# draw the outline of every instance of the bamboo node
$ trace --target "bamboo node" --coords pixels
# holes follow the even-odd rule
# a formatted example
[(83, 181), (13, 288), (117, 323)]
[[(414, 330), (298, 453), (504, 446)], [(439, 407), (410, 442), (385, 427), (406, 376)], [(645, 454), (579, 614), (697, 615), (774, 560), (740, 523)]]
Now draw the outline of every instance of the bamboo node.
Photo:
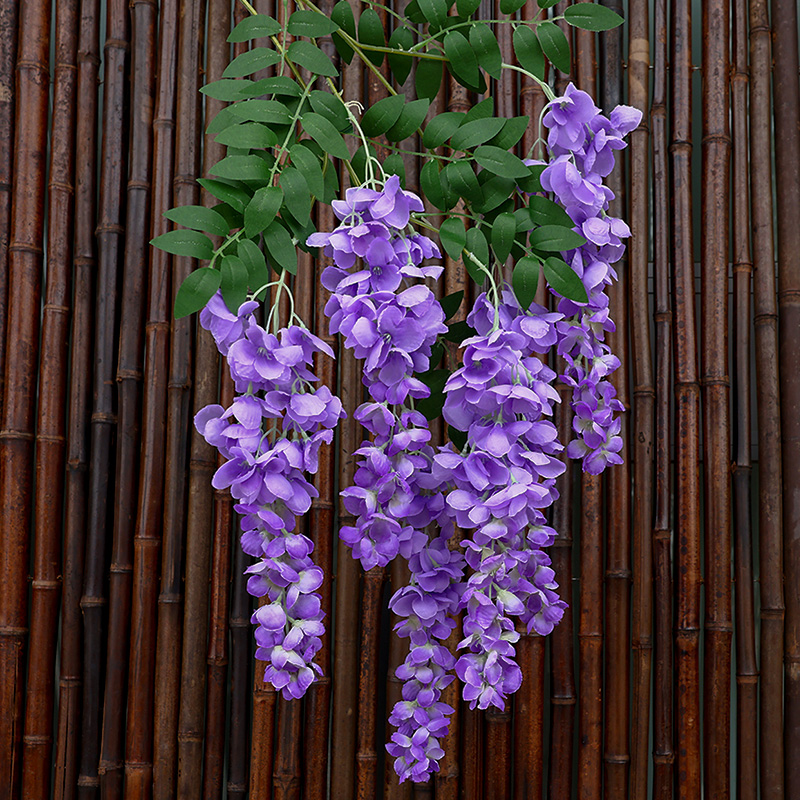
[(620, 764), (622, 765), (630, 763), (630, 756), (625, 754), (609, 754), (605, 753), (604, 756), (604, 762), (611, 764)]
[(79, 787), (88, 787), (92, 788), (97, 787), (99, 788), (100, 780), (98, 776), (80, 775), (77, 782)]
[(13, 627), (9, 627), (0, 627), (0, 638), (17, 638), (24, 637), (28, 632), (28, 628)]
[(23, 742), (27, 745), (35, 746), (38, 745), (49, 745), (53, 740), (52, 736), (41, 734), (25, 734), (23, 737)]
[(55, 444), (64, 444), (66, 441), (66, 437), (62, 435), (49, 434), (43, 433), (38, 433), (36, 437), (37, 442), (49, 442)]
[(113, 561), (109, 569), (110, 573), (117, 574), (128, 574), (132, 572), (132, 565), (128, 564), (119, 564)]
[(118, 49), (126, 52), (130, 49), (130, 45), (128, 41), (120, 39), (114, 38), (107, 38), (104, 45), (104, 52), (113, 49)]
[(91, 597), (83, 596), (80, 601), (80, 607), (83, 609), (95, 607), (104, 607), (107, 603), (106, 598), (102, 597)]
[(31, 253), (39, 256), (43, 254), (43, 247), (21, 242), (13, 242), (8, 248), (9, 253), (17, 252), (26, 253)]
[(142, 380), (143, 374), (141, 370), (137, 370), (121, 368), (117, 370), (117, 382), (128, 379), (140, 381)]
[(60, 589), (62, 582), (60, 578), (56, 580), (49, 580), (33, 579), (31, 583), (32, 587), (36, 589), (51, 590)]
[(113, 223), (104, 223), (97, 226), (95, 232), (98, 237), (108, 233), (112, 233), (124, 236), (125, 230), (124, 226)]
[(117, 420), (116, 415), (106, 412), (99, 411), (95, 411), (91, 417), (91, 421), (101, 423), (116, 424)]
[(33, 432), (13, 430), (4, 430), (0, 432), (0, 439), (21, 440), (27, 440), (31, 441), (35, 438)]
[(716, 378), (708, 378), (704, 377), (702, 380), (702, 386), (715, 386), (717, 385), (726, 387), (730, 387), (730, 381), (728, 377)]

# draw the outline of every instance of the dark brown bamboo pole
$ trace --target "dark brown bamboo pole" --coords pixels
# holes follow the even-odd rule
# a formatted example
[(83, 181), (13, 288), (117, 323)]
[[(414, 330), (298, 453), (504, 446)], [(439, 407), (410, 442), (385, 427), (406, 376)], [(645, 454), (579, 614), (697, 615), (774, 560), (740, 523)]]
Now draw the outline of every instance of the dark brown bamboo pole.
[(784, 800), (782, 661), (784, 614), (782, 535), (782, 497), (780, 403), (778, 376), (778, 341), (773, 228), (774, 213), (773, 202), (770, 97), (771, 41), (767, 0), (750, 0), (750, 172), (752, 241), (754, 268), (754, 300), (757, 416), (759, 455), (759, 531), (761, 654), (759, 695), (760, 699), (760, 787), (762, 800)]
[(0, 518), (0, 574), (5, 583), (0, 598), (0, 707), (5, 711), (0, 717), (0, 785), (7, 787), (10, 797), (18, 797), (21, 772), (22, 717), (24, 698), (24, 649), (27, 627), (28, 531), (32, 509), (33, 443), (39, 327), (40, 276), (43, 246), (49, 71), (50, 3), (33, 6), (25, 5), (20, 8), (16, 88), (16, 113), (11, 228), (9, 250), (8, 312), (5, 341), (15, 343), (7, 350), (0, 444), (0, 493), (4, 512)]
[[(275, 709), (277, 702), (277, 694), (273, 687), (263, 679), (266, 662), (255, 660), (255, 667), (252, 699), (253, 705), (252, 740), (250, 757), (249, 786), (250, 797), (262, 797), (268, 800), (273, 797), (273, 775), (275, 763), (274, 755), (275, 747)], [(258, 604), (263, 604), (266, 598), (261, 598)]]
[(672, 526), (671, 508), (672, 504), (671, 427), (672, 315), (670, 299), (670, 254), (669, 175), (667, 141), (667, 0), (657, 0), (654, 10), (653, 85), (653, 99), (650, 116), (652, 140), (653, 196), (653, 240), (656, 380), (655, 431), (655, 503), (653, 533), (654, 608), (653, 779), (653, 800), (669, 800), (674, 794), (672, 617), (673, 596), (671, 566)]
[(72, 269), (74, 126), (78, 8), (77, 0), (61, 0), (55, 8), (55, 60), (49, 167), (46, 281), (42, 325), (37, 416), (34, 513), (34, 559), (23, 750), (22, 796), (28, 798), (49, 798), (53, 736), (54, 687), (61, 568), (61, 525), (64, 491), (67, 361)]
[[(166, 461), (160, 592), (158, 596), (158, 615), (155, 669), (155, 715), (152, 745), (144, 736), (141, 741), (146, 746), (140, 752), (148, 757), (152, 746), (154, 800), (169, 800), (175, 793), (177, 765), (177, 736), (180, 693), (181, 632), (183, 613), (182, 569), (186, 516), (187, 473), (191, 425), (193, 318), (172, 319), (170, 330), (170, 360), (167, 396)], [(204, 38), (205, 2), (196, 1), (179, 5), (177, 115), (175, 173), (173, 184), (173, 202), (180, 206), (198, 203), (199, 189), (196, 180), (200, 168), (202, 97), (199, 93)], [(178, 256), (173, 259), (172, 294), (174, 298), (182, 282), (197, 265), (193, 259)], [(201, 395), (209, 397), (213, 387), (199, 386)], [(211, 468), (198, 463), (199, 472), (207, 471)]]
[(758, 673), (755, 645), (753, 546), (750, 493), (751, 473), (751, 384), (750, 375), (751, 317), (750, 308), (753, 267), (750, 244), (750, 218), (747, 119), (748, 89), (748, 50), (747, 43), (748, 3), (738, 0), (733, 5), (733, 57), (731, 77), (732, 131), (733, 136), (732, 199), (733, 228), (732, 233), (734, 350), (733, 355), (735, 386), (735, 440), (732, 482), (735, 491), (734, 520), (734, 552), (736, 643), (736, 791), (737, 797), (755, 800), (758, 793), (757, 748), (752, 745), (758, 740)]
[(73, 290), (70, 347), (69, 417), (67, 427), (67, 466), (66, 473), (63, 551), (63, 584), (61, 610), (61, 639), (60, 682), (54, 797), (58, 800), (74, 800), (77, 793), (82, 681), (82, 615), (80, 605), (83, 583), (88, 461), (89, 457), (89, 419), (93, 330), (92, 316), (95, 270), (96, 139), (98, 101), (97, 84), (100, 15), (98, 0), (85, 0), (81, 5), (80, 27), (78, 40), (77, 105), (81, 110), (75, 121), (75, 221), (73, 247)]
[(644, 113), (642, 124), (630, 134), (630, 189), (629, 218), (632, 234), (629, 245), (630, 285), (631, 352), (633, 363), (633, 509), (632, 546), (633, 583), (632, 600), (632, 669), (631, 796), (640, 800), (646, 798), (649, 755), (650, 697), (652, 653), (652, 564), (654, 393), (648, 301), (649, 219), (648, 209), (649, 153), (649, 22), (648, 3), (635, 0), (629, 6), (628, 102)]
[(145, 279), (147, 266), (152, 156), (152, 120), (155, 85), (156, 4), (150, 0), (138, 0), (133, 4), (132, 31), (130, 161), (128, 177), (126, 233), (117, 372), (118, 419), (114, 523), (109, 582), (109, 618), (104, 707), (99, 772), (102, 795), (110, 800), (122, 797), (125, 714), (124, 700), (130, 644), (129, 635), (134, 528), (135, 524), (139, 461)]
[[(15, 74), (19, 4), (19, 0), (5, 0), (0, 6), (0, 141), (5, 143), (4, 156), (0, 165), (0, 318), (6, 319), (8, 285), (8, 267), (11, 217), (14, 114)], [(0, 403), (2, 403), (4, 372), (5, 348), (0, 353)]]
[[(630, 562), (631, 512), (630, 494), (631, 478), (629, 432), (630, 405), (627, 366), (629, 362), (628, 333), (628, 264), (624, 263), (617, 268), (618, 280), (609, 290), (610, 312), (617, 330), (609, 335), (609, 344), (623, 366), (613, 374), (612, 381), (624, 410), (620, 414), (623, 449), (619, 452), (624, 462), (607, 471), (607, 513), (608, 519), (605, 576), (606, 639), (604, 653), (605, 687), (604, 772), (604, 796), (609, 799), (627, 796), (630, 761), (629, 733), (630, 691), (630, 600), (631, 566)], [(622, 27), (600, 35), (600, 58), (602, 79), (601, 102), (607, 113), (622, 101), (623, 79)], [(614, 171), (606, 180), (616, 197), (609, 210), (613, 216), (624, 218), (624, 164), (621, 158)], [(622, 15), (621, 0), (607, 0), (602, 4)]]
[(730, 687), (732, 620), (731, 597), (731, 560), (730, 431), (728, 353), (729, 174), (730, 148), (729, 118), (729, 4), (720, 0), (711, 0), (703, 5), (703, 65), (702, 215), (704, 223), (701, 251), (701, 311), (703, 318), (701, 345), (704, 432), (706, 600), (705, 604), (704, 721), (704, 789), (707, 796), (724, 799), (730, 794), (729, 748), (730, 736)]
[[(150, 247), (142, 418), (142, 439), (136, 524), (134, 535), (133, 592), (131, 611), (131, 629), (136, 634), (131, 640), (128, 688), (128, 719), (126, 729), (125, 764), (126, 794), (141, 796), (151, 787), (152, 773), (146, 764), (142, 738), (152, 731), (152, 678), (155, 656), (155, 606), (158, 576), (158, 549), (160, 540), (164, 474), (164, 442), (169, 334), (171, 257), (159, 250)], [(164, 233), (170, 225), (162, 215), (172, 204), (171, 180), (174, 168), (175, 149), (176, 81), (178, 17), (177, 2), (164, 2), (161, 8), (157, 91), (154, 118), (152, 219), (151, 231), (154, 236)]]
[(800, 264), (796, 258), (800, 248), (800, 227), (791, 211), (792, 205), (800, 203), (800, 130), (796, 121), (800, 118), (800, 88), (797, 81), (798, 61), (797, 6), (790, 0), (772, 0), (772, 13), (774, 67), (773, 84), (776, 167), (776, 202), (778, 258), (778, 295), (780, 327), (783, 334), (779, 340), (783, 474), (784, 578), (786, 612), (785, 623), (785, 795), (790, 798), (800, 793), (800, 762), (794, 756), (800, 746), (800, 536), (800, 450), (800, 346), (795, 336), (786, 334), (800, 327)]
[(699, 649), (700, 623), (700, 526), (699, 457), (700, 394), (697, 366), (691, 184), (692, 134), (691, 123), (692, 79), (691, 34), (691, 3), (686, 0), (673, 0), (671, 7), (672, 28), (670, 66), (672, 73), (672, 137), (670, 147), (673, 232), (672, 238), (675, 357), (676, 488), (675, 492), (676, 624), (675, 644), (676, 686), (676, 761), (677, 795), (680, 800), (699, 800), (701, 795)]
[(117, 421), (115, 403), (115, 326), (117, 322), (117, 289), (124, 245), (123, 202), (126, 160), (125, 103), (128, 73), (128, 5), (119, 0), (108, 5), (104, 59), (102, 159), (100, 167), (97, 237), (98, 268), (95, 322), (94, 393), (90, 463), (89, 510), (84, 586), (84, 693), (81, 786), (87, 798), (96, 796), (101, 729), (102, 669), (105, 660), (104, 641), (107, 602), (105, 591), (106, 540), (108, 536), (108, 507), (113, 484), (114, 439)]
[[(252, 600), (246, 590), (245, 572), (249, 559), (239, 545), (240, 529), (237, 517), (232, 514), (233, 558), (233, 573), (231, 583), (231, 596), (229, 626), (230, 630), (230, 667), (229, 671), (230, 693), (230, 714), (227, 793), (234, 800), (239, 800), (247, 797), (250, 759), (250, 712), (253, 683), (250, 677), (252, 663), (250, 651), (252, 638), (250, 620)], [(249, 14), (243, 4), (237, 2), (234, 6), (234, 24), (237, 24)], [(233, 47), (233, 57), (238, 56), (247, 49), (247, 43), (236, 43)], [(258, 671), (263, 675), (264, 666), (256, 662), (256, 681), (260, 678)], [(252, 697), (254, 709), (260, 709), (263, 704)], [(253, 740), (256, 735), (254, 716)]]
[[(218, 544), (215, 534), (215, 500), (211, 480), (218, 463), (215, 452), (196, 431), (192, 431), (188, 498), (185, 584), (186, 600), (184, 609), (180, 696), (177, 739), (178, 749), (177, 798), (200, 800), (204, 786), (197, 776), (202, 775), (206, 688), (206, 648), (209, 624), (210, 564), (212, 547)], [(219, 391), (219, 360), (216, 345), (209, 333), (197, 324), (195, 348), (193, 414), (216, 401)], [(225, 0), (213, 0), (209, 3), (205, 75), (206, 83), (220, 79), (229, 59), (230, 4)], [(204, 139), (203, 158), (203, 173), (208, 174), (209, 169), (225, 155), (225, 148), (208, 135)], [(212, 98), (206, 98), (205, 119), (211, 121), (225, 104)], [(208, 207), (217, 204), (214, 197), (204, 192), (203, 201)], [(227, 551), (228, 566), (224, 573), (227, 580), (229, 572), (229, 551)], [(229, 542), (229, 526), (224, 535)], [(217, 622), (212, 615), (210, 624)], [(217, 779), (221, 785), (221, 771)], [(220, 622), (228, 616), (226, 611)]]
[[(340, 542), (337, 551), (334, 592), (333, 697), (331, 732), (331, 800), (353, 800), (355, 786), (357, 677), (359, 658), (358, 604), (359, 600), (359, 565), (352, 557), (350, 550)], [(362, 400), (362, 388), (359, 365), (350, 351), (340, 346), (339, 371), (339, 394), (348, 417), (341, 421), (339, 428), (339, 490), (352, 485), (354, 471), (354, 453), (361, 441), (361, 429), (351, 416)], [(358, 57), (343, 69), (342, 89), (345, 100), (364, 99), (364, 73)], [(338, 518), (339, 527), (353, 524), (353, 518), (339, 499)], [(342, 188), (347, 185), (346, 173), (342, 173)], [(355, 13), (360, 6), (353, 2)]]

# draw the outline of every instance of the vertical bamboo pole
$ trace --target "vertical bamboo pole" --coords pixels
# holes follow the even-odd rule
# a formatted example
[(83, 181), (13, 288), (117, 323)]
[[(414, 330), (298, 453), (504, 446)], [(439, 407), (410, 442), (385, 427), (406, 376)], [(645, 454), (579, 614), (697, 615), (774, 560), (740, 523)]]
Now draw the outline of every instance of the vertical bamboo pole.
[(89, 511), (84, 586), (84, 692), (81, 787), (87, 797), (96, 795), (100, 741), (103, 644), (106, 599), (105, 594), (105, 569), (109, 495), (113, 488), (112, 471), (116, 425), (114, 379), (115, 375), (114, 340), (117, 311), (118, 266), (122, 261), (124, 234), (122, 212), (126, 143), (124, 128), (128, 57), (128, 5), (118, 0), (108, 5), (107, 14), (103, 94), (103, 126), (97, 235), (98, 267), (95, 322), (94, 397), (90, 462)]
[[(624, 409), (620, 414), (623, 449), (619, 452), (624, 462), (607, 471), (607, 549), (605, 575), (606, 638), (604, 656), (605, 684), (604, 779), (604, 797), (609, 798), (627, 797), (630, 762), (629, 734), (630, 688), (630, 600), (631, 566), (630, 562), (631, 516), (630, 490), (631, 482), (629, 431), (630, 404), (627, 366), (629, 362), (628, 333), (628, 267), (626, 261), (617, 268), (618, 280), (609, 290), (610, 312), (617, 330), (609, 335), (609, 344), (623, 366), (613, 374), (612, 381)], [(622, 27), (604, 33), (600, 37), (600, 63), (603, 67), (601, 101), (607, 113), (622, 101), (623, 83)], [(606, 181), (616, 196), (609, 209), (613, 216), (624, 217), (624, 165), (621, 159)], [(623, 11), (621, 0), (605, 0), (604, 4), (621, 15)]]
[(73, 292), (70, 349), (69, 417), (67, 427), (67, 468), (66, 473), (63, 552), (63, 581), (61, 619), (60, 683), (54, 797), (58, 800), (74, 800), (77, 791), (82, 678), (82, 617), (80, 605), (83, 581), (88, 462), (89, 458), (89, 411), (91, 383), (92, 317), (95, 270), (94, 230), (96, 195), (96, 149), (98, 98), (97, 83), (100, 14), (98, 0), (84, 0), (81, 4), (77, 75), (77, 106), (82, 110), (75, 118), (75, 217), (73, 250)]
[(758, 675), (755, 645), (754, 587), (750, 492), (751, 470), (751, 438), (750, 373), (751, 319), (750, 308), (753, 265), (751, 257), (747, 120), (748, 85), (747, 35), (748, 5), (744, 0), (736, 0), (733, 9), (733, 61), (731, 75), (732, 129), (733, 137), (732, 209), (734, 225), (732, 232), (735, 405), (735, 444), (732, 482), (735, 490), (734, 525), (734, 548), (737, 687), (736, 738), (736, 795), (743, 800), (755, 800), (758, 792), (757, 748), (752, 745), (758, 738)]
[(700, 495), (698, 486), (699, 460), (700, 389), (698, 385), (692, 223), (691, 178), (692, 141), (691, 124), (692, 77), (691, 36), (691, 0), (672, 0), (671, 10), (672, 24), (670, 67), (672, 71), (671, 105), (673, 122), (670, 149), (672, 177), (673, 255), (674, 275), (673, 286), (675, 319), (676, 467), (676, 623), (675, 656), (677, 678), (676, 693), (676, 713), (677, 795), (680, 800), (697, 800), (701, 797), (699, 650), (700, 624)]
[[(263, 798), (270, 800), (273, 796), (273, 775), (275, 766), (275, 724), (277, 693), (272, 686), (264, 681), (263, 677), (267, 662), (256, 660), (253, 681), (253, 710), (249, 781), (249, 796)], [(259, 598), (259, 604), (263, 605), (267, 598)], [(248, 620), (248, 634), (250, 633)]]
[(647, 779), (649, 756), (650, 696), (652, 653), (652, 559), (654, 396), (648, 300), (649, 220), (648, 210), (649, 152), (649, 23), (648, 2), (634, 0), (629, 7), (629, 62), (628, 81), (629, 103), (643, 111), (643, 121), (630, 137), (630, 224), (632, 233), (629, 249), (630, 275), (631, 351), (633, 358), (633, 523), (632, 558), (633, 570), (632, 621), (633, 680), (631, 749), (631, 796), (643, 800), (647, 795)]
[(23, 758), (22, 797), (49, 799), (54, 701), (54, 664), (56, 652), (61, 570), (61, 525), (64, 490), (67, 362), (72, 266), (73, 179), (74, 155), (73, 151), (78, 8), (77, 0), (63, 0), (56, 4), (54, 86), (49, 168), (46, 283), (42, 327), (37, 416), (34, 515), (34, 558)]
[(4, 511), (0, 518), (0, 571), (4, 584), (0, 599), (0, 708), (5, 709), (0, 718), (0, 782), (14, 799), (19, 793), (24, 677), (23, 659), (27, 625), (28, 532), (32, 507), (34, 408), (39, 332), (40, 273), (43, 247), (49, 72), (50, 2), (22, 6), (20, 10), (16, 90), (16, 122), (14, 134), (14, 164), (9, 262), (8, 307), (6, 341), (15, 343), (6, 354), (4, 394), (0, 432), (0, 495)]
[[(248, 558), (239, 545), (239, 520), (233, 515), (232, 531), (234, 552), (229, 625), (230, 629), (230, 728), (228, 756), (228, 796), (235, 800), (242, 800), (247, 796), (250, 755), (250, 723), (249, 714), (252, 684), (250, 679), (251, 659), (250, 651), (251, 637), (251, 599), (247, 592), (244, 571), (248, 565)], [(234, 23), (237, 24), (248, 15), (244, 5), (237, 2), (234, 6)], [(254, 717), (253, 741), (257, 738), (255, 711), (263, 706), (261, 698), (253, 697)], [(233, 48), (234, 58), (244, 52), (248, 46), (244, 43), (236, 43)], [(256, 662), (256, 681), (263, 677), (263, 664)], [(263, 679), (258, 685), (263, 688)], [(274, 701), (274, 693), (269, 698)], [(269, 731), (273, 727), (269, 722)]]
[(730, 684), (732, 624), (731, 615), (731, 554), (730, 440), (727, 313), (728, 307), (729, 185), (730, 137), (729, 130), (729, 8), (727, 0), (710, 0), (703, 4), (703, 65), (702, 213), (704, 224), (701, 252), (701, 311), (703, 319), (701, 347), (704, 432), (706, 567), (704, 702), (704, 789), (707, 796), (723, 799), (729, 797)]
[[(218, 462), (214, 450), (194, 429), (191, 434), (188, 497), (185, 585), (186, 599), (184, 610), (180, 694), (177, 740), (178, 749), (177, 798), (199, 800), (204, 787), (197, 777), (202, 774), (206, 683), (206, 668), (204, 662), (209, 624), (209, 585), (212, 542), (216, 543), (214, 536), (214, 490), (210, 483)], [(210, 333), (197, 324), (194, 372), (193, 414), (217, 401), (219, 360), (215, 343)], [(212, 0), (208, 7), (208, 20), (205, 77), (207, 83), (220, 79), (229, 59), (230, 4), (227, 0)], [(225, 155), (225, 146), (215, 143), (212, 136), (205, 136), (203, 153), (203, 174)], [(225, 104), (206, 97), (205, 119), (210, 121)], [(204, 193), (204, 205), (213, 206), (217, 201), (211, 195)]]
[[(354, 623), (359, 617), (359, 566), (346, 546), (340, 542), (337, 549), (335, 584), (333, 663), (333, 707), (331, 731), (331, 800), (353, 800), (355, 785), (357, 676), (359, 653), (358, 626)], [(339, 428), (339, 490), (352, 485), (354, 472), (354, 451), (360, 444), (360, 428), (351, 415), (362, 400), (362, 388), (359, 365), (350, 351), (340, 347), (339, 372), (340, 395), (347, 418), (341, 421)], [(363, 99), (364, 91), (363, 67), (355, 57), (343, 70), (343, 94), (346, 100)], [(353, 519), (339, 498), (338, 514), (339, 526), (353, 524)], [(342, 187), (346, 187), (346, 178), (342, 174)], [(353, 2), (355, 12), (360, 5)]]
[(784, 615), (782, 539), (782, 497), (780, 403), (778, 376), (778, 343), (773, 226), (772, 148), (770, 110), (770, 70), (772, 62), (768, 8), (766, 0), (750, 0), (750, 178), (753, 240), (757, 418), (759, 454), (759, 542), (761, 621), (760, 642), (760, 787), (762, 800), (784, 800), (782, 659)]
[(653, 540), (654, 607), (653, 780), (653, 800), (669, 800), (673, 795), (674, 772), (673, 729), (672, 589), (671, 568), (672, 524), (671, 429), (672, 312), (670, 300), (669, 177), (667, 138), (667, 0), (657, 0), (654, 8), (653, 97), (651, 112), (653, 183), (653, 259), (654, 265), (656, 382), (655, 431), (655, 502)]
[[(783, 332), (797, 331), (800, 326), (800, 263), (797, 258), (800, 247), (800, 227), (791, 209), (800, 205), (800, 130), (796, 122), (800, 117), (800, 89), (797, 78), (798, 62), (797, 5), (789, 0), (772, 0), (772, 11), (774, 62), (773, 85), (776, 164), (776, 205), (778, 244), (778, 296), (780, 327)], [(800, 747), (800, 413), (800, 345), (795, 336), (783, 335), (779, 341), (783, 472), (784, 578), (786, 612), (785, 623), (785, 793), (788, 798), (800, 795), (800, 761), (794, 755)]]
[[(155, 605), (158, 577), (158, 549), (160, 537), (164, 474), (164, 433), (166, 410), (166, 391), (169, 338), (169, 296), (171, 257), (152, 247), (149, 252), (149, 267), (142, 417), (142, 439), (136, 524), (134, 533), (133, 596), (131, 610), (131, 630), (136, 633), (131, 640), (125, 756), (126, 793), (133, 797), (145, 796), (151, 787), (152, 775), (146, 760), (144, 739), (151, 735), (153, 666), (155, 658)], [(171, 205), (171, 179), (173, 174), (175, 149), (176, 81), (178, 14), (178, 2), (167, 0), (161, 6), (157, 93), (154, 120), (152, 221), (151, 232), (155, 236), (165, 233), (169, 224), (162, 215)]]
[[(19, 0), (4, 0), (0, 5), (0, 141), (7, 143), (6, 156), (0, 164), (0, 318), (5, 319), (7, 306), (10, 226), (11, 220), (12, 180), (14, 127), (15, 85), (14, 79), (16, 59)], [(0, 403), (2, 403), (5, 351), (4, 347), (0, 353)]]
[(99, 771), (101, 789), (104, 799), (120, 798), (122, 793), (125, 717), (124, 696), (127, 678), (133, 549), (139, 460), (145, 278), (147, 261), (152, 157), (152, 123), (155, 71), (156, 4), (150, 0), (135, 0), (132, 15), (132, 33), (130, 161), (128, 179), (126, 232), (117, 372), (118, 396), (118, 420), (114, 522), (109, 583), (109, 617), (104, 708)]

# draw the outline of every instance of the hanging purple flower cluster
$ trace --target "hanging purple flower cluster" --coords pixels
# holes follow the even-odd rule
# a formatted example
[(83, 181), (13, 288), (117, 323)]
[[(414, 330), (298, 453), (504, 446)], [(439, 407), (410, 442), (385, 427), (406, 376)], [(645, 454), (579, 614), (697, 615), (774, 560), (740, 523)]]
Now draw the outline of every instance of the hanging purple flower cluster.
[(541, 184), (565, 209), (575, 224), (575, 228), (588, 242), (567, 255), (567, 261), (582, 280), (588, 296), (588, 304), (581, 306), (566, 298), (560, 298), (558, 308), (565, 318), (558, 323), (558, 352), (566, 361), (565, 382), (572, 387), (573, 427), (577, 437), (568, 444), (567, 453), (571, 458), (582, 458), (584, 471), (597, 475), (609, 464), (621, 463), (620, 421), (616, 415), (623, 408), (608, 377), (620, 364), (605, 341), (605, 334), (616, 330), (609, 314), (606, 288), (617, 277), (612, 265), (620, 259), (624, 251), (623, 239), (631, 235), (625, 221), (606, 214), (614, 194), (602, 181), (613, 171), (616, 151), (625, 148), (624, 137), (639, 125), (642, 114), (638, 109), (619, 105), (605, 118), (588, 95), (569, 84), (564, 95), (548, 104), (542, 123), (549, 129), (548, 144), (550, 159), (541, 176)]
[(195, 426), (207, 441), (228, 460), (217, 470), (212, 482), (215, 489), (229, 488), (241, 516), (242, 548), (260, 560), (249, 568), (248, 592), (255, 596), (270, 600), (253, 614), (258, 658), (267, 662), (265, 678), (287, 698), (301, 698), (320, 670), (313, 662), (324, 627), (319, 593), (324, 573), (311, 561), (312, 541), (294, 529), (296, 517), (307, 512), (317, 492), (305, 476), (318, 470), (318, 448), (332, 439), (333, 430), (344, 414), (340, 401), (326, 386), (315, 388), (316, 378), (309, 369), (316, 351), (334, 357), (329, 347), (306, 329), (292, 324), (274, 335), (258, 324), (253, 313), (259, 304), (254, 301), (245, 302), (234, 315), (218, 292), (199, 315), (202, 326), (210, 331), (226, 360), (238, 394), (228, 410), (219, 405), (209, 405), (195, 416)]

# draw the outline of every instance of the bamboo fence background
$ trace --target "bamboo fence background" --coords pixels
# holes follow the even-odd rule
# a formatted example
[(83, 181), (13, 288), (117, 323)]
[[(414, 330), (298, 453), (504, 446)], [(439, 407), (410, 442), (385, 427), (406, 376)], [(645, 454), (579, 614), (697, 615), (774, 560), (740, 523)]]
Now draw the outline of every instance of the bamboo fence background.
[[(254, 661), (241, 554), (230, 500), (209, 485), (217, 461), (189, 422), (197, 408), (233, 395), (209, 336), (190, 320), (171, 320), (173, 293), (193, 263), (148, 247), (148, 240), (169, 228), (161, 213), (177, 203), (208, 202), (194, 180), (222, 154), (202, 130), (219, 105), (197, 94), (200, 84), (218, 78), (233, 53), (226, 34), (245, 9), (221, 0), (0, 0), (0, 317), (6, 324), (0, 366), (0, 799), (233, 798), (403, 800), (690, 798), (789, 800), (800, 797), (800, 209), (800, 100), (797, 0), (601, 0), (627, 17), (625, 27), (599, 35), (572, 32), (573, 73), (553, 76), (558, 91), (573, 79), (606, 109), (625, 101), (645, 112), (610, 183), (634, 234), (610, 301), (618, 327), (612, 342), (624, 365), (614, 378), (624, 410), (625, 463), (597, 481), (573, 470), (561, 479), (552, 557), (569, 610), (551, 638), (523, 635), (518, 649), (526, 681), (505, 712), (472, 712), (448, 689), (455, 712), (439, 774), (427, 785), (399, 784), (383, 752), (404, 644), (390, 636), (389, 595), (406, 577), (401, 566), (362, 572), (334, 533), (348, 519), (336, 493), (352, 476), (358, 427), (349, 419), (321, 460), (317, 498), (305, 523), (327, 577), (321, 591), (330, 628), (318, 658), (325, 673), (302, 702), (287, 703), (260, 680), (264, 665)], [(296, 280), (299, 311), (341, 356), (319, 367), (351, 413), (359, 401), (359, 365), (324, 330), (325, 290), (314, 286), (319, 267), (304, 257)], [(538, 114), (545, 99), (536, 86), (507, 77), (495, 90), (497, 115)], [(355, 63), (344, 68), (345, 95), (375, 103), (385, 90)], [(464, 109), (477, 99), (447, 80), (430, 113)], [(466, 288), (463, 265), (447, 259), (443, 292)], [(257, 9), (284, 19), (294, 0), (258, 0)], [(406, 155), (407, 186), (415, 189), (420, 163)], [(505, 60), (513, 60), (509, 30), (499, 29)], [(569, 407), (561, 404), (560, 431), (570, 428)], [(331, 229), (331, 211), (321, 209), (317, 226)], [(482, 17), (495, 17), (494, 0), (482, 0)], [(529, 0), (520, 13), (528, 19), (542, 12)]]

